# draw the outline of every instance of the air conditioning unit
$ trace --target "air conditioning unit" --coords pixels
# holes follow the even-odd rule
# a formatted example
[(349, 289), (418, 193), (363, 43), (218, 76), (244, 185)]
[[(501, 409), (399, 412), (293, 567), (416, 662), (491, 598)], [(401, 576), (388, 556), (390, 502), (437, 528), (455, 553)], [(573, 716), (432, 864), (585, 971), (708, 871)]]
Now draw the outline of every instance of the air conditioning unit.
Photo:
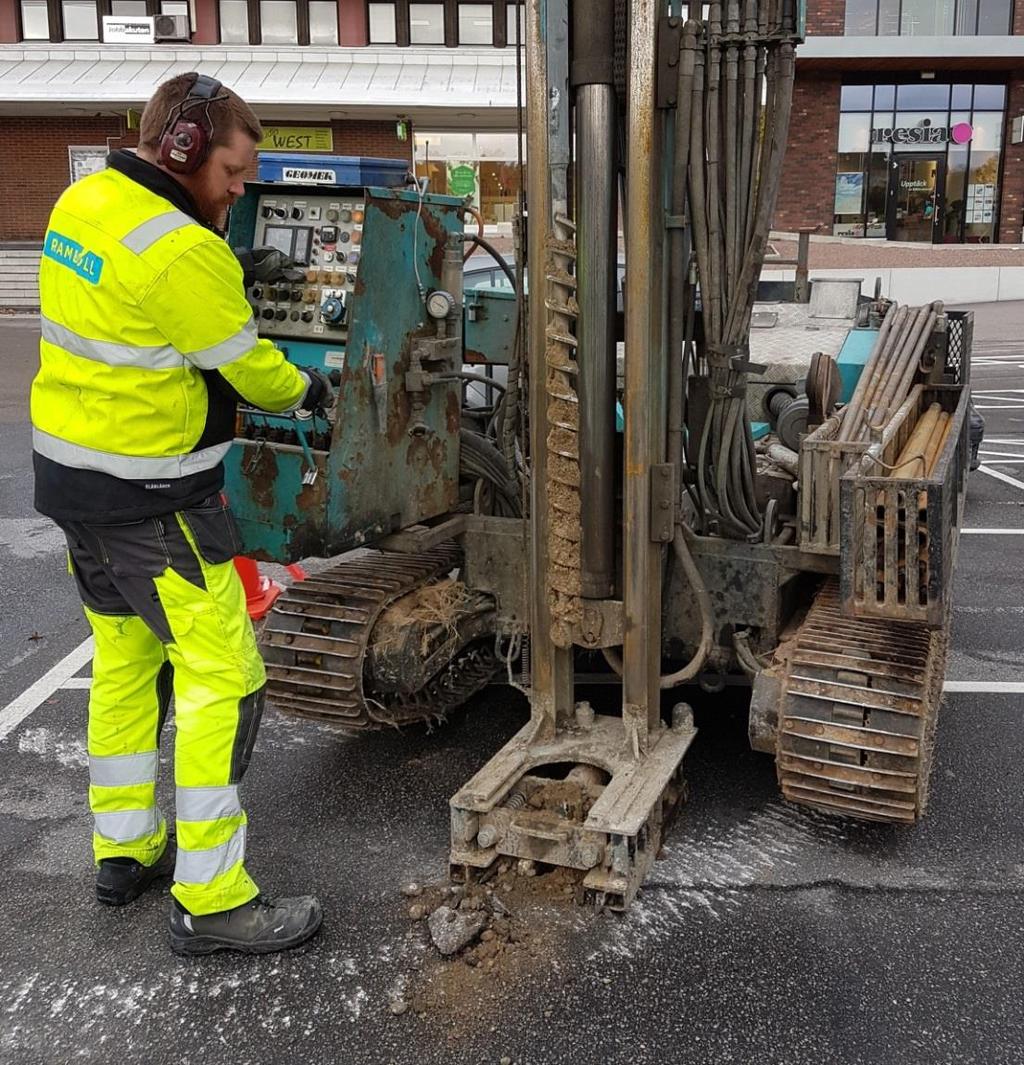
[(154, 17), (154, 41), (189, 41), (191, 37), (188, 14), (159, 14)]

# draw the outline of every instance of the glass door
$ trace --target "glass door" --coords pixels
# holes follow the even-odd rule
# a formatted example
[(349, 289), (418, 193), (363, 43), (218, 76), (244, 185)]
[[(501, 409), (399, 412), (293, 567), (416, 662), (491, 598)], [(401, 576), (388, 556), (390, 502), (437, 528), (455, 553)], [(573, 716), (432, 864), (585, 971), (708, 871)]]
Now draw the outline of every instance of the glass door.
[(945, 156), (902, 155), (894, 154), (890, 162), (887, 215), (887, 239), (906, 242), (932, 242), (942, 237), (941, 219), (944, 205)]

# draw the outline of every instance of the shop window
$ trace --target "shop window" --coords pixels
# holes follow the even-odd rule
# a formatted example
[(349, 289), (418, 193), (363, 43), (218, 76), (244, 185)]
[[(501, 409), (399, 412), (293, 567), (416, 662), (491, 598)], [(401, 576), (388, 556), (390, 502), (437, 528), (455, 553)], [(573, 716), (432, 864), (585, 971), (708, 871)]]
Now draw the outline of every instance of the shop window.
[(309, 0), (309, 35), (311, 44), (321, 44), (338, 45), (338, 12), (335, 0)]
[(854, 114), (844, 114), (840, 115), (838, 149), (840, 153), (863, 152), (870, 152), (871, 136), (871, 114)]
[(240, 43), (245, 44), (249, 42), (248, 6), (247, 0), (220, 0), (219, 5), (220, 29), (220, 37), (221, 43), (230, 44)]
[(444, 3), (409, 3), (409, 40), (411, 45), (441, 45), (445, 43), (445, 30)]
[(896, 90), (896, 106), (901, 110), (948, 110), (950, 97), (950, 86), (946, 84), (920, 82), (898, 86)]
[[(275, 44), (288, 45), (337, 44), (337, 0), (219, 0), (220, 38), (222, 43)], [(188, 0), (169, 0), (184, 3)]]
[(837, 171), (835, 181), (833, 235), (852, 236), (863, 236), (864, 225), (865, 175), (866, 152), (841, 152), (837, 156)]
[(847, 0), (845, 16), (845, 35), (860, 36), (876, 36), (877, 8), (877, 0)]
[(368, 20), (369, 40), (370, 44), (396, 44), (396, 12), (394, 3), (369, 3), (368, 8)]
[(952, 35), (954, 28), (954, 0), (903, 0), (901, 15), (901, 35), (910, 36), (945, 36)]
[(840, 107), (841, 111), (872, 111), (872, 85), (844, 85), (841, 89), (841, 102)]
[(292, 0), (260, 0), (261, 44), (298, 44), (298, 24), (296, 3)]
[(846, 0), (845, 31), (846, 35), (915, 36), (980, 35), (1007, 34), (1011, 32), (1012, 0)]
[(526, 24), (525, 11), (521, 3), (509, 3), (506, 8), (506, 43), (510, 46), (515, 46), (517, 42), (517, 16), (518, 24), (519, 41), (525, 46), (526, 40)]
[(458, 9), (458, 38), (460, 44), (475, 45), (491, 45), (493, 41), (494, 28), (493, 23), (493, 8), (491, 4), (460, 3)]
[(1002, 146), (1003, 112), (984, 112), (974, 111), (972, 123), (973, 134), (971, 140), (972, 151), (991, 150), (998, 151)]
[(46, 0), (21, 0), (21, 16), (22, 36), (23, 40), (50, 40), (48, 8)]
[(978, 7), (978, 24), (976, 32), (980, 35), (1004, 35), (1011, 32), (1012, 0), (979, 0)]
[[(524, 10), (522, 0), (493, 0), (489, 2), (471, 2), (467, 0), (436, 0), (430, 3), (379, 2), (372, 0), (366, 4), (370, 44), (406, 46), (446, 46), (469, 45), (502, 47), (515, 45), (516, 13)], [(523, 44), (526, 36), (525, 17), (519, 26)]]
[(141, 17), (147, 15), (147, 4), (146, 0), (112, 0), (111, 5), (111, 13), (114, 16), (125, 17)]
[(967, 85), (957, 84), (952, 86), (951, 107), (955, 109), (961, 108), (968, 109), (972, 106), (973, 85)]
[(885, 145), (885, 151), (878, 151), (879, 146), (875, 146), (876, 150), (870, 155), (866, 201), (865, 236), (871, 239), (883, 239), (887, 236), (886, 225), (886, 211), (888, 194), (889, 166), (891, 146)]
[(962, 243), (962, 231), (965, 220), (968, 153), (967, 147), (958, 147), (950, 150), (947, 159), (945, 190), (945, 206), (940, 237), (942, 243)]
[(978, 151), (972, 144), (964, 209), (964, 240), (968, 243), (991, 243), (996, 231), (999, 192), (998, 181), (1000, 152), (996, 151)]
[(874, 93), (874, 105), (876, 111), (892, 111), (895, 106), (895, 86), (891, 85), (876, 85)]
[(518, 198), (520, 185), (515, 134), (505, 133), (418, 133), (415, 137), (416, 176), (429, 178), (431, 191), (471, 197), (488, 226), (504, 226), (511, 223)]
[(99, 28), (97, 8), (95, 0), (62, 0), (61, 7), (63, 23), (63, 34), (65, 40), (99, 40)]
[(1005, 106), (1006, 87), (1002, 85), (979, 84), (974, 87), (974, 98), (973, 105), (976, 110), (1003, 110)]

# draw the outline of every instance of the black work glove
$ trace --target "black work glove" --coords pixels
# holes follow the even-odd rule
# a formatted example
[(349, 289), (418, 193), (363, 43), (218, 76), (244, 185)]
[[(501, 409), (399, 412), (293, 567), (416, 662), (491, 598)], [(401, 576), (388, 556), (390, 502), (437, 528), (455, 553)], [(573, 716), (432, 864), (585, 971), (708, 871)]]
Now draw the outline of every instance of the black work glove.
[(330, 380), (324, 371), (313, 367), (301, 367), (302, 371), (309, 377), (310, 383), (300, 405), (301, 409), (313, 412), (319, 411), (324, 412), (334, 404), (334, 393)]
[(279, 280), (298, 281), (304, 277), (304, 272), (289, 258), (276, 249), (264, 247), (251, 249), (236, 249), (235, 254), (243, 270), (243, 280), (246, 288), (257, 282), (268, 283)]

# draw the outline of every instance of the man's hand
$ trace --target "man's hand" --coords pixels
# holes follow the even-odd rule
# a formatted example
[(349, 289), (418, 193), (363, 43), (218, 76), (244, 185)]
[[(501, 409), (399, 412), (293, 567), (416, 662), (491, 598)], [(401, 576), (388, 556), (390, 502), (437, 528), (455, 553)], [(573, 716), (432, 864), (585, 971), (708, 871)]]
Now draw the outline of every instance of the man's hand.
[(257, 282), (268, 283), (277, 280), (297, 281), (303, 277), (303, 273), (293, 261), (276, 249), (264, 247), (247, 250), (236, 250), (235, 255), (242, 267), (244, 284), (247, 288)]
[(312, 367), (303, 367), (302, 371), (309, 377), (310, 383), (300, 405), (300, 409), (315, 412), (324, 412), (332, 406), (335, 398), (333, 388), (329, 379), (322, 370)]

